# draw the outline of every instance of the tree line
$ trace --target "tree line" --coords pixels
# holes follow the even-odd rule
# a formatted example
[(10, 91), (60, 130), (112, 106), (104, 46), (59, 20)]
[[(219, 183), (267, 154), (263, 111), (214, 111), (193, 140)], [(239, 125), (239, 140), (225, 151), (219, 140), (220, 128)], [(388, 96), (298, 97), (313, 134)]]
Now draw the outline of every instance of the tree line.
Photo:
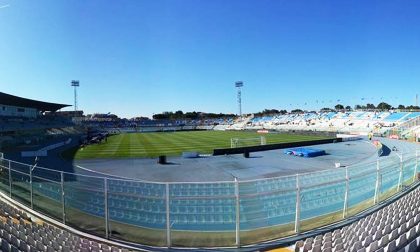
[(208, 119), (225, 118), (232, 118), (237, 116), (233, 114), (215, 113), (195, 112), (197, 111), (189, 112), (184, 112), (180, 110), (174, 112), (170, 111), (164, 112), (159, 114), (155, 114), (153, 115), (153, 119), (158, 120), (181, 120), (185, 119), (194, 120)]
[[(179, 110), (174, 112), (170, 111), (165, 112), (153, 115), (153, 119), (158, 120), (182, 120), (186, 119), (191, 120), (213, 119), (222, 118), (232, 118), (238, 116), (234, 114), (216, 113), (210, 113), (191, 111), (193, 112), (184, 112)], [(398, 107), (394, 107), (384, 101), (375, 106), (373, 103), (368, 103), (364, 105), (355, 105), (353, 109), (350, 105), (337, 104), (332, 108), (325, 107), (320, 110), (322, 112), (346, 111), (361, 110), (367, 110), (386, 111), (395, 109), (404, 110), (420, 110), (420, 107), (411, 105), (409, 106), (399, 105)], [(259, 112), (253, 114), (259, 117), (280, 114), (285, 114), (289, 111), (282, 109), (280, 110), (276, 109), (265, 109)], [(294, 109), (289, 112), (292, 113), (304, 113), (305, 111), (301, 109)]]

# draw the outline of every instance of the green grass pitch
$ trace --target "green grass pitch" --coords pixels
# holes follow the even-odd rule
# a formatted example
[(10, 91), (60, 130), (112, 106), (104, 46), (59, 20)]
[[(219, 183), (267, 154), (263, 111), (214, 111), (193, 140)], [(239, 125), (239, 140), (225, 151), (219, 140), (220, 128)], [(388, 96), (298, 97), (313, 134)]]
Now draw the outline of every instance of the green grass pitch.
[[(175, 156), (180, 155), (185, 151), (197, 151), (201, 154), (211, 154), (214, 148), (230, 148), (230, 142), (231, 138), (254, 138), (262, 135), (255, 132), (237, 131), (182, 131), (180, 132), (166, 132), (144, 133), (125, 133), (108, 137), (107, 142), (87, 146), (78, 150), (75, 154), (75, 159), (102, 158), (132, 158), (155, 157), (160, 155)], [(271, 133), (273, 134), (262, 134), (266, 137), (267, 144), (304, 141), (312, 140), (325, 139), (325, 137), (315, 136), (309, 136)]]

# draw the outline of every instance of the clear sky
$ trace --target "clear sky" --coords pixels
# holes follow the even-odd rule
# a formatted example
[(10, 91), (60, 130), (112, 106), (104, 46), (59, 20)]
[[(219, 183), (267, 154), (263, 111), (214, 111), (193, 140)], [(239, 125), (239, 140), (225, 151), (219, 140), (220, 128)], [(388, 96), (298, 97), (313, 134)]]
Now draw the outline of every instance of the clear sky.
[(245, 113), (256, 112), (266, 108), (287, 109), (297, 108), (312, 109), (334, 106), (338, 100), (346, 106), (369, 102), (377, 104), (383, 99), (395, 106), (414, 104), (415, 94), (420, 92), (420, 1), (407, 1), (383, 0), (379, 1), (295, 0), (149, 0), (121, 0), (115, 1), (93, 0), (0, 0), (0, 91), (24, 97), (62, 103), (73, 104), (73, 93), (69, 83), (73, 79), (80, 80), (79, 107), (87, 113), (99, 112), (104, 113), (110, 112), (127, 117), (137, 116), (176, 110), (237, 113), (235, 81), (243, 80), (243, 109)]

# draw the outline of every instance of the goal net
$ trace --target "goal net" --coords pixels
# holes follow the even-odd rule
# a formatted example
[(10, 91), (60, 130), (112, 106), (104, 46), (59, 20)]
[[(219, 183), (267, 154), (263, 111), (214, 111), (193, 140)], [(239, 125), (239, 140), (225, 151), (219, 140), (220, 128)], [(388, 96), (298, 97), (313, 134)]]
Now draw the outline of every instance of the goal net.
[(266, 143), (266, 138), (263, 136), (259, 137), (251, 138), (231, 138), (231, 148), (236, 148), (241, 147), (252, 146), (265, 145)]

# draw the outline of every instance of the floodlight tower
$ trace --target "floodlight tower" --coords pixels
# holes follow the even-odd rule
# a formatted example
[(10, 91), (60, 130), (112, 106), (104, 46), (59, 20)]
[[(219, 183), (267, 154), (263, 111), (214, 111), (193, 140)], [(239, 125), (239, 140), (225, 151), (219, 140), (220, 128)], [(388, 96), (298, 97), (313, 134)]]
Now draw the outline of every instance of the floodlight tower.
[(241, 100), (241, 87), (243, 87), (243, 82), (241, 81), (237, 81), (236, 83), (235, 81), (235, 86), (237, 89), (237, 99), (239, 111), (239, 116), (242, 117), (242, 113)]
[(77, 107), (77, 87), (81, 86), (80, 85), (78, 80), (72, 80), (71, 82), (71, 86), (74, 87), (74, 109), (76, 112), (78, 108)]

